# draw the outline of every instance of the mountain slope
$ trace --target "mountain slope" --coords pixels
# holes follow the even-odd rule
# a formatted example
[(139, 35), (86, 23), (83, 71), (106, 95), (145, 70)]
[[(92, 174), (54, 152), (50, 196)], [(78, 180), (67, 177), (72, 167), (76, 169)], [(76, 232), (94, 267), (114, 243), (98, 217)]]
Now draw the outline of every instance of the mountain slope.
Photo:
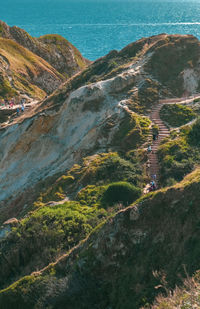
[[(12, 307), (14, 302), (20, 308), (117, 308), (139, 308), (153, 301), (160, 292), (164, 292), (161, 281), (166, 280), (170, 289), (182, 284), (179, 275), (184, 276), (183, 264), (187, 265), (188, 274), (192, 275), (199, 267), (199, 198), (200, 172), (198, 167), (190, 176), (183, 177), (197, 166), (200, 157), (199, 138), (199, 102), (195, 102), (195, 112), (192, 112), (193, 102), (190, 98), (190, 108), (175, 107), (163, 112), (167, 122), (169, 117), (179, 124), (179, 119), (184, 124), (192, 119), (192, 123), (176, 128), (167, 139), (163, 139), (159, 151), (159, 158), (164, 178), (169, 178), (171, 172), (175, 174), (171, 183), (185, 179), (171, 187), (147, 195), (132, 204), (141, 194), (142, 190), (150, 180), (147, 174), (147, 145), (152, 142), (150, 114), (162, 98), (171, 97), (176, 94), (197, 93), (199, 78), (199, 42), (194, 36), (162, 35), (142, 39), (129, 45), (119, 52), (113, 51), (95, 62), (60, 86), (54, 93), (11, 123), (4, 123), (0, 131), (0, 222), (4, 225), (0, 230), (0, 287), (5, 289), (0, 292), (0, 307), (8, 309)], [(178, 47), (179, 66), (171, 68), (170, 63)], [(166, 77), (164, 81), (161, 73), (162, 64), (166, 70)], [(177, 177), (181, 165), (183, 173)], [(159, 61), (159, 67), (155, 59), (155, 54)], [(191, 168), (186, 169), (188, 162)]]
[(29, 35), (26, 31), (15, 26), (14, 27), (10, 27), (6, 24), (0, 20), (0, 35), (4, 38), (8, 38), (13, 40), (45, 60), (59, 72), (66, 77), (70, 77), (78, 72), (88, 65), (90, 62), (81, 55), (81, 54), (72, 44), (62, 37), (58, 35), (45, 35), (39, 38), (34, 38)]
[(136, 204), (120, 212), (99, 227), (82, 243), (56, 262), (51, 264), (46, 268), (22, 279), (0, 293), (0, 303), (2, 308), (12, 308), (13, 304), (21, 308), (41, 308), (45, 306), (53, 308), (134, 308), (138, 308), (153, 300), (157, 293), (163, 291), (161, 286), (156, 288), (164, 275), (169, 287), (173, 288), (175, 284), (181, 284), (180, 276), (184, 276), (184, 264), (189, 275), (200, 267), (198, 258), (199, 252), (199, 199), (197, 193), (200, 183), (200, 170), (198, 169), (185, 178), (183, 182), (171, 188), (151, 194), (142, 199)]
[[(170, 95), (173, 89), (170, 90), (146, 70), (147, 66), (154, 54), (154, 46), (166, 42), (167, 34), (148, 39), (144, 39), (129, 46), (120, 52), (113, 52), (95, 62), (85, 70), (69, 80), (33, 112), (27, 113), (23, 122), (15, 125), (15, 129), (8, 127), (0, 131), (2, 149), (0, 166), (2, 170), (0, 177), (1, 181), (0, 188), (0, 199), (3, 207), (9, 203), (16, 204), (15, 197), (21, 202), (21, 208), (24, 202), (20, 192), (24, 194), (40, 182), (59, 173), (70, 167), (75, 163), (79, 163), (82, 157), (110, 150), (118, 150), (126, 152), (139, 146), (147, 139), (148, 129), (145, 134), (145, 119), (136, 113), (147, 113), (158, 100), (159, 96)], [(183, 49), (191, 48), (190, 43), (192, 41), (199, 46), (195, 38), (188, 36), (179, 36), (185, 43), (181, 45)], [(178, 36), (168, 36), (172, 40), (178, 40)], [(188, 89), (183, 82), (183, 92)], [(20, 173), (15, 169), (20, 165)], [(198, 66), (193, 68), (198, 71)], [(94, 79), (98, 81), (92, 83)], [(184, 64), (182, 70), (184, 71)]]
[(17, 43), (9, 39), (0, 38), (0, 79), (1, 77), (0, 95), (1, 97), (10, 96), (8, 97), (15, 96), (20, 92), (28, 93), (30, 95), (35, 96), (39, 98), (44, 97), (45, 93), (50, 93), (58, 87), (64, 80), (61, 74), (60, 74), (49, 64), (41, 58), (26, 49)]

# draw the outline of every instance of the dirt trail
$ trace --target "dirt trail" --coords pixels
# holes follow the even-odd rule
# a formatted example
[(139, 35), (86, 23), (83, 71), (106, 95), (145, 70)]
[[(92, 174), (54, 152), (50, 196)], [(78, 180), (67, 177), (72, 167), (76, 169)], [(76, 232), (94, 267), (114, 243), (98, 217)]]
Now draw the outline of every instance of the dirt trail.
[[(26, 118), (33, 116), (35, 110), (38, 106), (39, 101), (37, 100), (32, 100), (29, 100), (29, 102), (24, 104), (24, 112), (21, 112), (21, 104), (15, 104), (13, 107), (3, 106), (0, 107), (0, 111), (7, 111), (12, 112), (14, 113), (10, 116), (6, 122), (1, 123), (0, 128), (4, 128), (21, 122)], [(19, 108), (20, 112), (18, 116), (17, 114), (17, 108)]]

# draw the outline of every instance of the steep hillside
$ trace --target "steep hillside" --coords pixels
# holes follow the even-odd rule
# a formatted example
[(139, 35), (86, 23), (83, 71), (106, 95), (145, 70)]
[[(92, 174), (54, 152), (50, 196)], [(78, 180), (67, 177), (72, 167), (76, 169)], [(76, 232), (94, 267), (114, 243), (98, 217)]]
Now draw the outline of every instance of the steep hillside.
[[(132, 44), (119, 52), (113, 52), (95, 62), (86, 69), (68, 81), (51, 96), (39, 106), (37, 110), (26, 114), (21, 123), (17, 123), (13, 126), (5, 127), (0, 133), (2, 149), (0, 167), (2, 171), (0, 178), (0, 193), (1, 207), (9, 209), (9, 216), (13, 216), (8, 205), (15, 205), (15, 210), (24, 205), (26, 199), (32, 195), (33, 187), (41, 183), (66, 169), (71, 168), (74, 163), (79, 163), (84, 156), (110, 151), (119, 151), (125, 153), (141, 146), (148, 138), (150, 121), (144, 117), (158, 101), (159, 97), (172, 94), (174, 88), (170, 90), (146, 70), (148, 64), (157, 50), (157, 45), (170, 40), (177, 40), (177, 36), (160, 35), (160, 36), (144, 39)], [(192, 39), (198, 45), (196, 39), (189, 36), (180, 36), (185, 42), (184, 49), (191, 48), (190, 43)], [(182, 83), (183, 91), (187, 90)], [(20, 166), (20, 172), (15, 168)]]
[[(159, 148), (158, 152), (161, 168), (161, 180), (163, 184), (168, 185), (178, 181), (182, 180), (184, 176), (188, 173), (193, 170), (194, 166), (200, 163), (200, 145), (199, 140), (200, 124), (200, 120), (199, 118), (191, 124), (186, 126), (181, 127), (179, 131), (172, 131), (170, 138), (165, 140)], [(187, 119), (187, 115), (185, 118)]]
[[(14, 228), (6, 239), (2, 240), (0, 250), (0, 287), (6, 286), (14, 280), (39, 268), (43, 267), (79, 242), (83, 238), (97, 225), (119, 209), (126, 206), (138, 198), (141, 194), (141, 188), (143, 184), (143, 177), (138, 158), (125, 158), (120, 157), (117, 153), (106, 153), (85, 158), (82, 165), (74, 165), (73, 168), (54, 181), (49, 187), (44, 190), (37, 188), (40, 194), (33, 204), (29, 204), (26, 208), (22, 210), (21, 216), (29, 211), (25, 218), (18, 222), (6, 222), (1, 232)], [(41, 245), (43, 249), (43, 256), (41, 259)], [(30, 248), (30, 237), (32, 244)]]
[(158, 293), (166, 291), (161, 287), (164, 278), (168, 288), (172, 288), (177, 284), (182, 284), (181, 277), (185, 277), (185, 268), (188, 275), (193, 274), (200, 266), (198, 257), (199, 253), (199, 198), (197, 194), (200, 184), (200, 170), (198, 169), (185, 178), (182, 183), (168, 189), (151, 194), (140, 200), (134, 205), (118, 213), (99, 226), (88, 238), (55, 262), (42, 270), (21, 279), (6, 289), (0, 292), (0, 302), (1, 308), (12, 308), (13, 304), (20, 308), (113, 308), (138, 308), (152, 301)]
[(46, 93), (50, 93), (58, 87), (64, 80), (61, 74), (56, 71), (53, 67), (41, 58), (26, 49), (17, 43), (12, 40), (8, 39), (0, 38), (0, 77), (1, 81), (0, 90), (0, 97), (4, 98), (7, 97), (9, 98), (17, 96), (21, 93), (26, 93), (31, 96), (40, 98), (44, 97)]
[[(198, 92), (199, 76), (199, 42), (194, 36), (162, 35), (142, 39), (129, 45), (120, 51), (112, 51), (69, 79), (45, 100), (34, 106), (11, 122), (3, 123), (0, 132), (0, 225), (0, 289), (0, 308), (43, 308), (60, 309), (69, 308), (130, 309), (150, 305), (158, 294), (167, 288), (174, 289), (176, 284), (181, 286), (186, 268), (189, 277), (199, 269), (199, 203), (200, 171), (197, 167), (200, 161), (199, 133), (200, 123), (198, 116), (200, 109), (199, 99), (180, 100), (179, 104), (174, 105), (177, 100), (160, 100), (179, 95), (194, 94)], [(147, 146), (152, 143), (152, 132), (160, 125), (160, 138), (153, 143), (154, 166), (161, 173), (159, 187), (173, 185), (141, 197), (151, 177), (148, 167), (149, 161)], [(9, 62), (13, 70), (25, 70), (25, 64), (34, 75), (39, 68), (36, 59), (32, 67), (31, 52), (20, 46), (20, 51), (24, 58), (10, 56)], [(2, 61), (6, 69), (5, 58), (13, 54), (10, 46)], [(51, 36), (38, 39), (50, 42), (59, 39)], [(17, 48), (18, 44), (12, 40), (0, 38)], [(171, 67), (176, 49), (177, 53), (176, 63)], [(162, 66), (167, 73), (163, 77)]]
[(72, 44), (62, 37), (58, 35), (45, 35), (39, 38), (34, 38), (29, 35), (26, 31), (15, 26), (14, 27), (10, 27), (6, 24), (0, 20), (0, 37), (11, 39), (45, 60), (66, 78), (72, 76), (87, 66), (90, 62), (81, 55), (81, 54)]
[[(200, 279), (199, 275), (200, 275), (199, 271), (192, 277), (187, 276), (187, 278), (184, 282), (183, 286), (179, 287), (177, 287), (173, 290), (167, 290), (167, 288), (166, 287), (167, 293), (169, 295), (159, 295), (153, 305), (146, 306), (145, 308), (154, 309), (161, 309), (165, 308), (170, 309), (189, 308), (193, 309), (194, 308), (199, 308), (200, 306)], [(186, 269), (186, 273), (187, 275), (187, 271)], [(164, 287), (165, 283), (163, 283)]]

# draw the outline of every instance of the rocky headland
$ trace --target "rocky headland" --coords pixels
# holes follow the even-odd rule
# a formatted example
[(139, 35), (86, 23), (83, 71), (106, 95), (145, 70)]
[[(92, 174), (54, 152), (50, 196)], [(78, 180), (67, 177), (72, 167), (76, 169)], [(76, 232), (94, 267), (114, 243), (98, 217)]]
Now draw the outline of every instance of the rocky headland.
[(25, 31), (16, 26), (10, 27), (4, 22), (0, 21), (0, 78), (1, 82), (0, 91), (0, 96), (8, 96), (9, 97), (21, 94), (26, 94), (33, 98), (44, 98), (46, 94), (52, 93), (62, 83), (75, 74), (79, 72), (88, 65), (90, 61), (82, 57), (81, 53), (69, 42), (59, 35), (48, 35), (38, 38), (33, 38)]
[[(26, 54), (26, 59), (34, 56), (31, 66), (36, 72), (31, 82), (43, 91), (42, 95), (50, 95), (33, 106), (22, 115), (9, 122), (2, 121), (0, 132), (0, 220), (1, 225), (0, 236), (0, 308), (76, 308), (122, 309), (137, 308), (180, 308), (176, 307), (160, 307), (157, 296), (161, 293), (167, 296), (177, 285), (182, 286), (185, 277), (192, 277), (199, 268), (198, 256), (200, 245), (198, 216), (200, 176), (198, 165), (200, 160), (200, 116), (200, 42), (192, 35), (160, 35), (142, 39), (127, 46), (120, 51), (114, 51), (90, 64), (69, 43), (59, 36), (51, 35), (32, 39), (24, 30), (1, 23), (0, 54), (4, 76), (24, 75), (16, 70), (16, 49), (20, 49), (21, 57)], [(156, 170), (158, 187), (155, 192), (148, 193), (144, 189)], [(156, 126), (160, 134), (157, 141), (152, 141), (152, 133)], [(20, 69), (26, 68), (31, 76), (27, 62), (20, 57)], [(146, 147), (153, 144), (153, 154), (148, 155)], [(20, 90), (10, 82), (11, 91)], [(72, 58), (76, 63), (72, 68)]]

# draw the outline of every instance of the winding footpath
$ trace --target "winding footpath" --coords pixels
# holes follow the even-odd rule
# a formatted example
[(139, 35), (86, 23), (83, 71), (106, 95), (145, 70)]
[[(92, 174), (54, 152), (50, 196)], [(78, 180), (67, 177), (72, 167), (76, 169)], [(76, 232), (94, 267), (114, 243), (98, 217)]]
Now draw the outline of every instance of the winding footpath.
[[(156, 175), (156, 183), (158, 188), (159, 188), (160, 168), (157, 154), (158, 148), (160, 144), (163, 139), (170, 136), (170, 131), (161, 119), (160, 116), (160, 111), (164, 104), (185, 104), (193, 102), (195, 98), (200, 98), (200, 94), (187, 98), (178, 98), (161, 100), (160, 99), (158, 104), (154, 106), (149, 116), (152, 122), (157, 125), (159, 126), (159, 134), (157, 140), (151, 142), (152, 150), (152, 152), (148, 154), (148, 157), (149, 167), (147, 171), (148, 175), (152, 179), (152, 175)], [(144, 193), (147, 193), (150, 186), (151, 185), (147, 185), (144, 190)], [(152, 135), (151, 133), (151, 137), (152, 139)]]

